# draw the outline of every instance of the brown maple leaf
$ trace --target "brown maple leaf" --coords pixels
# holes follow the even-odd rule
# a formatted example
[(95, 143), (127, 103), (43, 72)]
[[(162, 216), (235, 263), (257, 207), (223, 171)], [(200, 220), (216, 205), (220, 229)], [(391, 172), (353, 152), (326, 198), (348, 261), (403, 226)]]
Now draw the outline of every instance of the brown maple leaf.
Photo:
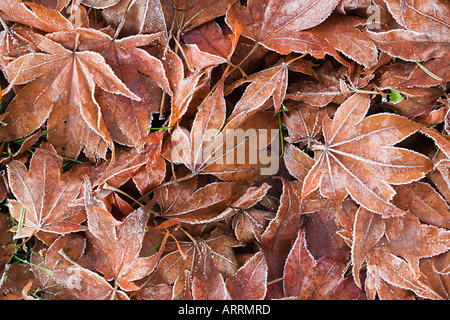
[(261, 251), (251, 257), (236, 273), (226, 279), (225, 282), (226, 288), (232, 300), (261, 300), (265, 298), (267, 287), (267, 273), (268, 267), (264, 256)]
[(31, 159), (29, 169), (20, 161), (15, 160), (7, 164), (9, 185), (17, 200), (11, 200), (11, 209), (10, 214), (18, 221), (23, 221), (23, 228), (17, 231), (15, 238), (29, 237), (34, 234), (45, 242), (49, 234), (63, 234), (87, 229), (79, 224), (85, 220), (86, 216), (83, 209), (75, 206), (69, 206), (77, 197), (81, 187), (83, 176), (87, 174), (87, 166), (61, 174), (63, 159), (57, 155), (55, 149), (49, 144), (43, 144), (35, 153)]
[(355, 94), (343, 103), (334, 115), (334, 119), (324, 118), (323, 128), (325, 143), (313, 145), (312, 149), (316, 151), (316, 162), (304, 180), (302, 191), (302, 199), (314, 190), (320, 187), (320, 192), (322, 196), (339, 200), (343, 200), (348, 193), (354, 200), (365, 207), (386, 217), (402, 215), (406, 213), (389, 202), (396, 192), (389, 184), (404, 184), (421, 178), (432, 169), (432, 164), (429, 158), (410, 150), (398, 148), (392, 146), (418, 130), (418, 125), (405, 118), (390, 114), (377, 114), (363, 119), (370, 105), (370, 99), (367, 95)]
[[(148, 219), (148, 214), (141, 208), (131, 213), (121, 222), (117, 221), (110, 213), (100, 206), (98, 201), (92, 194), (90, 183), (87, 179), (84, 186), (88, 225), (88, 235), (90, 240), (98, 250), (97, 254), (91, 258), (96, 268), (104, 274), (105, 279), (110, 280), (114, 279), (115, 283), (123, 289), (127, 291), (136, 290), (140, 288), (133, 281), (139, 280), (152, 272), (156, 266), (159, 260), (165, 244), (162, 245), (161, 251), (148, 257), (139, 257), (146, 226)], [(168, 233), (164, 239), (167, 240)]]
[(236, 0), (205, 0), (199, 1), (175, 0), (160, 0), (166, 21), (167, 28), (175, 34), (181, 34), (215, 18), (224, 15), (227, 11), (230, 5), (236, 2)]
[(416, 216), (411, 212), (401, 217), (383, 219), (377, 214), (371, 212), (361, 207), (356, 214), (352, 248), (353, 275), (357, 284), (362, 286), (358, 275), (362, 264), (366, 259), (369, 278), (364, 285), (371, 286), (373, 281), (378, 282), (375, 287), (381, 288), (379, 277), (393, 285), (411, 290), (420, 296), (436, 298), (436, 294), (425, 285), (418, 280), (420, 276), (419, 259), (438, 255), (450, 249), (450, 235), (448, 231), (434, 226), (421, 224)]
[(100, 106), (105, 124), (112, 139), (122, 144), (136, 147), (142, 149), (144, 142), (144, 138), (147, 134), (152, 122), (152, 113), (159, 112), (162, 89), (170, 95), (173, 95), (162, 62), (140, 48), (150, 44), (161, 37), (162, 33), (147, 35), (136, 35), (117, 40), (102, 32), (91, 29), (79, 29), (69, 32), (53, 34), (48, 37), (71, 48), (78, 41), (78, 51), (96, 52), (102, 55), (114, 73), (126, 86), (130, 90), (138, 96), (139, 100), (125, 96), (114, 94), (108, 90), (97, 90), (95, 98)]
[(61, 45), (45, 37), (33, 34), (35, 44), (46, 53), (30, 53), (19, 58), (7, 66), (4, 70), (9, 80), (16, 79), (16, 84), (27, 84), (8, 106), (7, 115), (4, 120), (8, 125), (1, 133), (3, 138), (14, 139), (28, 135), (44, 123), (47, 118), (48, 140), (60, 153), (72, 158), (76, 158), (83, 147), (86, 154), (91, 158), (100, 157), (105, 158), (106, 146), (113, 147), (113, 143), (103, 119), (100, 108), (94, 96), (96, 85), (110, 93), (120, 94), (138, 100), (140, 99), (127, 88), (117, 77), (107, 64), (102, 56), (94, 52), (74, 52), (66, 49)]
[(160, 0), (115, 0), (113, 1), (95, 1), (100, 5), (108, 4), (108, 7), (102, 11), (102, 16), (108, 24), (118, 28), (121, 35), (151, 34), (153, 33), (162, 32), (167, 33), (164, 15)]
[(303, 53), (307, 51), (322, 59), (329, 47), (328, 43), (323, 39), (314, 35), (311, 31), (303, 31), (319, 24), (325, 20), (339, 3), (339, 0), (327, 1), (302, 1), (298, 0), (292, 1), (271, 0), (263, 2), (253, 0), (249, 0), (246, 8), (242, 6), (237, 2), (231, 7), (227, 13), (227, 22), (231, 27), (237, 23), (243, 24), (242, 35), (255, 41), (272, 50), (276, 51), (281, 54), (288, 54), (293, 51)]
[(305, 299), (310, 300), (314, 299), (321, 300), (332, 300), (357, 299), (362, 295), (362, 291), (352, 282), (350, 277), (344, 277), (343, 274), (346, 267), (346, 263), (333, 258), (322, 258), (316, 261), (307, 248), (305, 233), (301, 228), (292, 248), (288, 255), (284, 269), (284, 276), (283, 281), (285, 297), (292, 297), (296, 299)]
[(428, 1), (427, 3), (410, 0), (384, 0), (389, 11), (400, 25), (410, 30), (436, 36), (444, 39), (448, 36), (450, 29), (450, 22), (449, 18), (450, 14), (450, 5), (447, 1), (435, 0)]
[[(226, 109), (222, 80), (215, 90), (197, 113), (190, 133), (184, 128), (177, 126), (170, 137), (173, 148), (171, 154), (171, 161), (183, 163), (195, 174), (213, 174), (226, 181), (244, 181), (255, 180), (261, 176), (262, 169), (269, 165), (261, 162), (261, 155), (274, 138), (273, 132), (277, 127), (277, 121), (270, 113), (257, 111), (259, 109), (241, 110), (225, 123)], [(263, 130), (267, 135), (262, 134)], [(256, 128), (254, 123), (258, 124)]]
[(54, 32), (73, 29), (72, 24), (59, 12), (55, 10), (49, 9), (38, 4), (16, 0), (5, 0), (0, 3), (0, 15), (6, 20), (14, 21), (31, 27), (49, 32)]

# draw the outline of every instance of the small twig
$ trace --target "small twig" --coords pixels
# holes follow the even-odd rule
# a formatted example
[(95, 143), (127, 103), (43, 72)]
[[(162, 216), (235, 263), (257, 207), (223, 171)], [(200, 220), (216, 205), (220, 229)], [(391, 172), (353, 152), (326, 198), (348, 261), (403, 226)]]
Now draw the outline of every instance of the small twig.
[(296, 61), (301, 59), (305, 57), (310, 53), (307, 52), (303, 54), (302, 55), (295, 58), (285, 63), (287, 66)]
[(172, 38), (173, 38), (175, 43), (177, 47), (180, 51), (184, 58), (186, 62), (187, 66), (190, 71), (193, 71), (193, 69), (189, 62), (189, 61), (184, 50), (181, 45), (178, 38), (173, 35)]
[(183, 231), (194, 244), (197, 244), (197, 242), (193, 236), (189, 234), (186, 230), (183, 230), (185, 229), (181, 227), (180, 229), (182, 230), (182, 233)]
[(16, 250), (24, 245), (34, 236), (37, 231), (36, 229), (26, 240), (21, 243), (17, 245), (10, 249), (15, 251), (16, 251)]
[[(258, 41), (257, 43), (256, 41), (253, 47), (250, 51), (244, 58), (244, 59), (240, 61), (240, 63), (235, 67), (238, 68), (255, 52), (259, 45)], [(236, 69), (232, 69), (232, 71), (230, 71), (230, 75), (234, 70)]]
[(163, 114), (165, 105), (166, 93), (163, 89), (161, 103), (160, 102), (159, 116), (159, 120), (163, 120), (165, 119)]
[(114, 279), (114, 285), (110, 300), (115, 300), (115, 296), (117, 289), (118, 284), (116, 279)]
[(284, 280), (284, 277), (280, 277), (282, 278), (278, 278), (267, 283), (267, 286), (271, 285)]
[(155, 188), (153, 191), (162, 187), (166, 187), (183, 181), (188, 180), (198, 175), (198, 172), (194, 172), (190, 174), (182, 178), (181, 178), (164, 183), (156, 187)]
[(109, 190), (117, 192), (127, 197), (137, 204), (142, 207), (145, 207), (145, 205), (144, 205), (134, 198), (123, 191), (107, 184), (106, 182), (104, 185), (104, 188)]
[(126, 19), (125, 17), (128, 12), (130, 8), (134, 3), (134, 1), (130, 1), (122, 17), (121, 18), (119, 25), (116, 30), (114, 34), (113, 39), (117, 39), (121, 30), (123, 27)]

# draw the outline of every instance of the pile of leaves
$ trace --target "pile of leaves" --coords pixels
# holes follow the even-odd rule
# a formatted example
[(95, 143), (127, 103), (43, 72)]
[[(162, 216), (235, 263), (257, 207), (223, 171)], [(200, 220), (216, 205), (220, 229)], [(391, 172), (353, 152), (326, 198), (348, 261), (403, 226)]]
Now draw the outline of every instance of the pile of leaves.
[[(450, 299), (450, 107), (448, 97), (449, 66), (450, 4), (447, 0), (414, 1), (410, 0), (197, 0), (1, 0), (0, 67), (4, 76), (2, 80), (0, 212), (0, 299)], [(250, 163), (252, 138), (249, 134), (233, 148), (225, 143), (236, 129), (258, 132), (265, 128), (277, 132), (277, 137), (258, 138), (258, 153), (277, 161), (276, 173), (264, 174), (270, 164), (261, 157)], [(246, 161), (222, 161), (239, 147), (247, 155)], [(197, 161), (206, 148), (214, 148), (214, 156)]]

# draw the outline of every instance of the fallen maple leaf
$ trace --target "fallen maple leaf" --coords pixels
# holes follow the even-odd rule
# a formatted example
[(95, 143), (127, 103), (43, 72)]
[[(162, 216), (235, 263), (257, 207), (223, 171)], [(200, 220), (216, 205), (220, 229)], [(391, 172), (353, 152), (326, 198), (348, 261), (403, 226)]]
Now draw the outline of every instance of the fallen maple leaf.
[(435, 35), (443, 39), (448, 35), (450, 28), (449, 24), (450, 6), (448, 2), (439, 0), (431, 0), (430, 2), (424, 3), (411, 0), (384, 0), (390, 12), (398, 23), (409, 30)]
[(15, 238), (29, 237), (34, 234), (43, 241), (48, 237), (45, 233), (56, 234), (62, 234), (84, 230), (84, 226), (80, 225), (86, 218), (84, 210), (70, 205), (77, 197), (81, 187), (83, 176), (87, 174), (87, 166), (61, 174), (63, 159), (57, 155), (55, 150), (50, 144), (43, 144), (35, 153), (31, 159), (29, 169), (21, 162), (14, 160), (7, 165), (10, 187), (17, 200), (10, 200), (11, 206), (10, 214), (18, 221), (23, 221), (23, 228), (17, 231)]
[(137, 100), (141, 99), (134, 94), (120, 81), (98, 53), (86, 51), (82, 52), (73, 52), (66, 49), (61, 45), (43, 36), (34, 35), (34, 41), (39, 48), (48, 53), (30, 53), (17, 59), (5, 68), (5, 72), (10, 80), (15, 79), (17, 84), (25, 84), (29, 82), (13, 100), (8, 107), (8, 112), (4, 121), (9, 125), (1, 133), (3, 138), (14, 139), (28, 135), (40, 126), (48, 119), (48, 139), (60, 153), (72, 158), (76, 158), (83, 147), (86, 154), (92, 158), (99, 157), (105, 158), (106, 148), (105, 142), (112, 149), (113, 143), (105, 124), (98, 104), (94, 96), (96, 85), (109, 92), (124, 95)]
[(112, 139), (124, 145), (135, 146), (139, 149), (143, 148), (144, 138), (147, 134), (152, 122), (152, 114), (159, 112), (162, 89), (170, 95), (173, 95), (162, 62), (140, 48), (150, 44), (161, 37), (162, 33), (131, 36), (117, 40), (102, 32), (90, 29), (79, 29), (70, 32), (53, 34), (49, 37), (54, 41), (70, 45), (75, 43), (75, 37), (78, 42), (78, 51), (97, 52), (103, 56), (106, 63), (131, 92), (139, 97), (138, 101), (133, 94), (120, 95), (114, 94), (109, 88), (96, 93), (95, 98), (100, 107), (105, 124)]
[(286, 297), (293, 297), (297, 299), (316, 299), (320, 300), (325, 299), (334, 299), (338, 300), (351, 299), (358, 299), (362, 292), (348, 279), (343, 277), (343, 272), (346, 267), (346, 263), (332, 258), (323, 258), (316, 261), (307, 248), (304, 229), (300, 229), (294, 244), (287, 258), (284, 270), (283, 287), (284, 285), (284, 293)]
[(224, 15), (227, 11), (230, 5), (236, 2), (236, 0), (206, 0), (191, 2), (193, 1), (181, 0), (161, 0), (161, 3), (168, 28), (173, 31), (174, 34), (180, 34), (201, 25), (206, 22), (212, 20), (216, 17)]
[(225, 282), (226, 287), (229, 294), (233, 300), (263, 300), (266, 294), (267, 274), (268, 266), (262, 253), (258, 252), (250, 259), (233, 275), (227, 278)]
[(54, 32), (73, 29), (72, 25), (62, 14), (55, 10), (48, 9), (38, 4), (16, 0), (5, 0), (0, 3), (0, 14), (4, 19), (14, 21), (31, 27), (49, 32)]
[(388, 184), (404, 184), (421, 178), (432, 169), (432, 163), (427, 157), (409, 150), (397, 148), (392, 146), (418, 130), (417, 125), (405, 118), (390, 114), (378, 114), (363, 119), (370, 105), (370, 98), (362, 94), (353, 94), (336, 112), (333, 120), (324, 117), (323, 128), (325, 143), (312, 145), (312, 149), (316, 151), (316, 163), (305, 178), (302, 190), (302, 199), (319, 187), (321, 196), (343, 200), (347, 194), (364, 207), (380, 214), (384, 217), (400, 216), (406, 213), (389, 202), (396, 191)]
[(212, 256), (212, 252), (208, 245), (202, 242), (199, 243), (200, 249), (200, 254), (194, 274), (194, 277), (192, 281), (192, 295), (194, 300), (228, 300), (228, 294), (224, 280), (217, 267)]
[(329, 45), (325, 40), (317, 37), (309, 31), (302, 31), (313, 27), (324, 21), (332, 12), (335, 7), (339, 4), (340, 0), (326, 1), (288, 1), (270, 0), (263, 3), (253, 0), (249, 0), (246, 8), (242, 6), (237, 1), (227, 13), (227, 22), (231, 27), (237, 23), (243, 24), (242, 35), (249, 38), (262, 45), (281, 54), (288, 54), (293, 51), (303, 53), (308, 51), (318, 56), (324, 55)]
[[(103, 273), (105, 278), (109, 280), (113, 279), (121, 288), (127, 291), (139, 289), (132, 281), (141, 279), (152, 272), (156, 266), (161, 256), (161, 251), (148, 257), (138, 257), (141, 248), (144, 234), (148, 219), (148, 214), (141, 208), (128, 215), (123, 222), (117, 221), (110, 213), (100, 207), (96, 207), (98, 201), (92, 196), (90, 183), (85, 182), (85, 197), (88, 225), (88, 236), (98, 250), (98, 254), (94, 263), (99, 270)], [(161, 248), (165, 248), (163, 243)], [(167, 234), (165, 238), (167, 240)]]

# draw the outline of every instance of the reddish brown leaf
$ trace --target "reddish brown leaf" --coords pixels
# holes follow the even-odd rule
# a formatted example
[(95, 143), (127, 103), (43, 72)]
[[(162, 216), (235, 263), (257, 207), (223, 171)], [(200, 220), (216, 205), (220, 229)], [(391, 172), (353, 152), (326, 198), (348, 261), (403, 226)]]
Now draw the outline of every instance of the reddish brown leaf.
[(72, 24), (58, 12), (54, 10), (48, 9), (40, 5), (28, 2), (24, 2), (19, 0), (5, 0), (0, 3), (0, 14), (4, 19), (14, 21), (31, 27), (49, 32), (54, 32), (74, 29), (73, 28)]
[(319, 140), (322, 136), (322, 121), (325, 114), (330, 114), (331, 109), (327, 108), (318, 108), (312, 107), (305, 103), (301, 103), (284, 115), (283, 120), (284, 124), (288, 130), (289, 136), (285, 137), (285, 140), (291, 143), (299, 143), (302, 145), (310, 145), (312, 141)]
[(378, 61), (378, 53), (376, 45), (365, 35), (356, 28), (358, 25), (362, 25), (366, 23), (365, 20), (350, 16), (346, 16), (338, 14), (333, 14), (323, 23), (313, 29), (313, 32), (316, 33), (325, 39), (335, 49), (351, 59), (368, 68), (375, 66)]
[(384, 217), (404, 215), (404, 211), (397, 208), (389, 202), (396, 191), (388, 184), (403, 184), (422, 178), (433, 166), (428, 158), (415, 152), (391, 146), (415, 132), (418, 128), (416, 124), (404, 118), (390, 114), (379, 114), (363, 119), (370, 104), (370, 98), (360, 94), (355, 94), (344, 103), (337, 111), (332, 121), (325, 118), (323, 127), (325, 143), (313, 145), (311, 149), (316, 150), (316, 163), (305, 178), (302, 190), (302, 199), (320, 186), (320, 192), (322, 196), (339, 200), (343, 200), (348, 193), (353, 199), (371, 211), (379, 213)]
[(166, 27), (161, 4), (159, 0), (139, 0), (135, 1), (129, 0), (107, 1), (113, 4), (109, 7), (102, 11), (102, 15), (108, 24), (115, 26), (115, 27), (122, 26), (121, 34), (125, 35), (148, 34), (155, 33), (163, 31), (166, 32)]
[(85, 200), (87, 210), (89, 237), (94, 246), (98, 249), (99, 253), (96, 257), (95, 265), (104, 275), (106, 279), (114, 279), (119, 286), (126, 291), (139, 289), (133, 282), (142, 278), (152, 272), (160, 259), (161, 253), (156, 253), (148, 257), (138, 257), (141, 248), (144, 234), (148, 219), (148, 214), (141, 208), (128, 215), (122, 222), (117, 221), (111, 214), (102, 208), (96, 207), (98, 201), (92, 196), (89, 183), (85, 183)]
[(78, 50), (96, 52), (102, 55), (115, 74), (140, 100), (132, 99), (126, 96), (119, 96), (108, 90), (100, 90), (95, 97), (101, 109), (105, 124), (113, 140), (126, 145), (135, 146), (140, 149), (143, 147), (144, 139), (151, 125), (153, 113), (159, 112), (162, 89), (166, 91), (169, 95), (173, 95), (163, 65), (159, 60), (140, 48), (148, 45), (158, 38), (163, 34), (143, 35), (138, 35), (116, 40), (104, 33), (90, 29), (81, 29), (81, 31), (62, 33), (50, 36), (55, 42), (68, 42), (66, 38), (73, 39), (78, 36)]
[(352, 261), (353, 267), (352, 271), (356, 284), (361, 288), (361, 283), (359, 273), (362, 265), (365, 260), (367, 255), (383, 236), (385, 231), (385, 222), (379, 215), (371, 212), (361, 207), (357, 212), (355, 218), (353, 239), (352, 248)]
[(286, 297), (294, 297), (298, 299), (315, 299), (319, 300), (326, 299), (331, 300), (352, 299), (356, 299), (361, 295), (361, 291), (349, 281), (349, 278), (343, 278), (343, 272), (346, 267), (346, 263), (333, 259), (322, 258), (317, 262), (307, 249), (304, 229), (300, 229), (298, 236), (287, 258), (284, 270), (284, 292)]
[(406, 260), (417, 275), (419, 272), (419, 259), (434, 256), (450, 250), (450, 231), (432, 226), (420, 224), (419, 219), (413, 214), (408, 213), (403, 217), (390, 219), (386, 221), (386, 236), (389, 240), (387, 246), (389, 251)]
[(252, 82), (246, 89), (242, 97), (236, 105), (229, 119), (230, 121), (243, 113), (252, 112), (260, 109), (268, 99), (272, 98), (276, 114), (280, 111), (282, 102), (284, 101), (286, 91), (288, 83), (288, 69), (287, 64), (284, 63), (264, 70), (239, 81), (230, 88), (227, 88), (227, 91), (247, 82)]
[(108, 186), (119, 188), (131, 178), (133, 179), (140, 191), (145, 191), (148, 187), (147, 183), (142, 179), (146, 179), (150, 184), (153, 178), (160, 183), (163, 181), (165, 173), (165, 163), (160, 154), (161, 146), (163, 135), (163, 131), (159, 131), (150, 134), (145, 138), (143, 150), (135, 149), (130, 150), (122, 149), (117, 152), (113, 163), (106, 162), (101, 165), (94, 168), (90, 171), (90, 177), (93, 182), (93, 187), (100, 187), (100, 191), (106, 191), (106, 194), (96, 195), (101, 198), (105, 196), (109, 193)]
[(414, 31), (433, 35), (444, 39), (448, 36), (450, 29), (450, 5), (447, 1), (439, 0), (432, 0), (425, 3), (412, 0), (384, 0), (390, 12), (398, 23), (408, 29)]
[(184, 34), (183, 37), (184, 42), (189, 45), (195, 45), (202, 51), (221, 58), (226, 61), (230, 59), (236, 45), (237, 40), (235, 35), (234, 35), (229, 32), (225, 33), (226, 30), (224, 30), (214, 21), (202, 25)]
[(227, 22), (231, 27), (237, 23), (243, 24), (242, 35), (255, 41), (270, 49), (282, 54), (287, 54), (293, 51), (303, 53), (308, 51), (319, 57), (324, 55), (328, 46), (327, 42), (308, 31), (301, 31), (313, 27), (324, 21), (338, 4), (340, 0), (326, 1), (287, 1), (271, 0), (263, 2), (250, 0), (246, 7), (241, 6), (239, 2), (235, 3), (230, 9), (227, 14)]
[(260, 300), (264, 299), (266, 293), (267, 277), (267, 271), (268, 267), (263, 254), (259, 251), (249, 260), (232, 276), (226, 279), (225, 284), (228, 292), (233, 300)]
[(368, 273), (366, 283), (366, 292), (374, 292), (369, 296), (374, 296), (375, 292), (382, 290), (382, 279), (388, 283), (398, 287), (410, 290), (422, 297), (430, 299), (440, 299), (440, 297), (429, 287), (417, 280), (415, 272), (407, 262), (386, 250), (381, 247), (371, 251), (368, 256)]
[(228, 293), (222, 276), (217, 268), (213, 258), (211, 250), (208, 245), (202, 242), (199, 243), (200, 249), (200, 254), (198, 263), (194, 273), (194, 277), (192, 283), (192, 295), (194, 300), (224, 300), (228, 299)]
[(16, 160), (8, 163), (8, 177), (11, 189), (18, 201), (11, 201), (12, 207), (10, 213), (18, 222), (24, 213), (24, 227), (16, 233), (15, 238), (28, 237), (36, 233), (38, 238), (43, 233), (63, 234), (87, 229), (79, 224), (87, 218), (82, 209), (75, 207), (72, 203), (77, 197), (81, 187), (82, 177), (88, 172), (86, 167), (61, 174), (63, 159), (57, 155), (55, 150), (50, 144), (44, 144), (36, 152), (31, 159), (29, 169), (22, 163)]
[(11, 139), (26, 136), (42, 125), (47, 118), (48, 139), (60, 153), (72, 158), (76, 158), (83, 147), (86, 154), (91, 157), (105, 157), (106, 149), (105, 143), (112, 148), (112, 141), (104, 122), (99, 106), (94, 97), (95, 86), (98, 86), (111, 93), (120, 94), (139, 100), (116, 76), (101, 56), (97, 53), (87, 51), (74, 53), (55, 42), (45, 37), (35, 35), (35, 41), (39, 48), (47, 53), (31, 53), (18, 58), (4, 70), (10, 80), (15, 79), (17, 84), (28, 84), (23, 89), (14, 99), (8, 107), (8, 113), (4, 121), (8, 124), (7, 130), (2, 131), (2, 136)]
[(246, 242), (250, 242), (254, 240), (260, 241), (261, 236), (271, 220), (275, 217), (274, 213), (267, 211), (253, 209), (245, 210), (240, 212), (234, 217), (232, 222), (236, 237), (239, 241)]
[(434, 58), (438, 58), (444, 56), (448, 52), (450, 44), (442, 41), (442, 39), (432, 37), (431, 35), (419, 33), (408, 30), (397, 29), (384, 32), (380, 32), (378, 33), (366, 30), (365, 33), (380, 49), (394, 57), (397, 57), (409, 61), (426, 61)]
[(164, 217), (172, 219), (176, 219), (182, 222), (195, 224), (200, 223), (204, 223), (222, 220), (228, 217), (235, 212), (231, 210), (226, 210), (244, 193), (243, 188), (235, 183), (220, 182), (216, 183), (213, 183), (197, 190), (193, 193), (189, 195), (189, 198), (183, 200), (179, 198), (164, 214)]
[(347, 92), (343, 92), (341, 85), (342, 79), (341, 77), (347, 73), (344, 67), (333, 69), (331, 62), (325, 62), (316, 73), (318, 80), (304, 79), (289, 86), (287, 91), (286, 98), (298, 101), (303, 101), (313, 106), (322, 107), (332, 102), (337, 103), (343, 103), (348, 95)]
[[(190, 133), (184, 128), (176, 127), (172, 134), (171, 141), (173, 148), (171, 152), (171, 160), (185, 164), (194, 174), (203, 173), (213, 174), (226, 181), (244, 181), (255, 180), (265, 173), (264, 169), (270, 170), (269, 165), (272, 158), (269, 154), (267, 162), (262, 155), (267, 147), (275, 138), (273, 132), (277, 132), (277, 122), (271, 113), (263, 112), (256, 112), (259, 110), (241, 110), (233, 114), (228, 121), (224, 123), (226, 114), (225, 101), (223, 93), (223, 82), (221, 82), (206, 102), (202, 109), (198, 111)], [(258, 123), (256, 129), (254, 123)]]
[(434, 226), (442, 228), (450, 229), (450, 210), (448, 204), (436, 190), (427, 183), (419, 182), (414, 182), (410, 184), (395, 186), (396, 194), (393, 200), (396, 206), (404, 210), (408, 210), (416, 215), (423, 223), (427, 223)]
[(5, 214), (1, 214), (0, 217), (0, 274), (2, 278), (4, 271), (6, 265), (10, 260), (14, 252), (13, 233), (8, 231), (10, 228), (10, 223)]
[(199, 1), (175, 0), (162, 0), (161, 3), (166, 21), (169, 30), (173, 30), (174, 34), (181, 34), (215, 18), (224, 15), (227, 11), (229, 6), (237, 0), (207, 0)]

